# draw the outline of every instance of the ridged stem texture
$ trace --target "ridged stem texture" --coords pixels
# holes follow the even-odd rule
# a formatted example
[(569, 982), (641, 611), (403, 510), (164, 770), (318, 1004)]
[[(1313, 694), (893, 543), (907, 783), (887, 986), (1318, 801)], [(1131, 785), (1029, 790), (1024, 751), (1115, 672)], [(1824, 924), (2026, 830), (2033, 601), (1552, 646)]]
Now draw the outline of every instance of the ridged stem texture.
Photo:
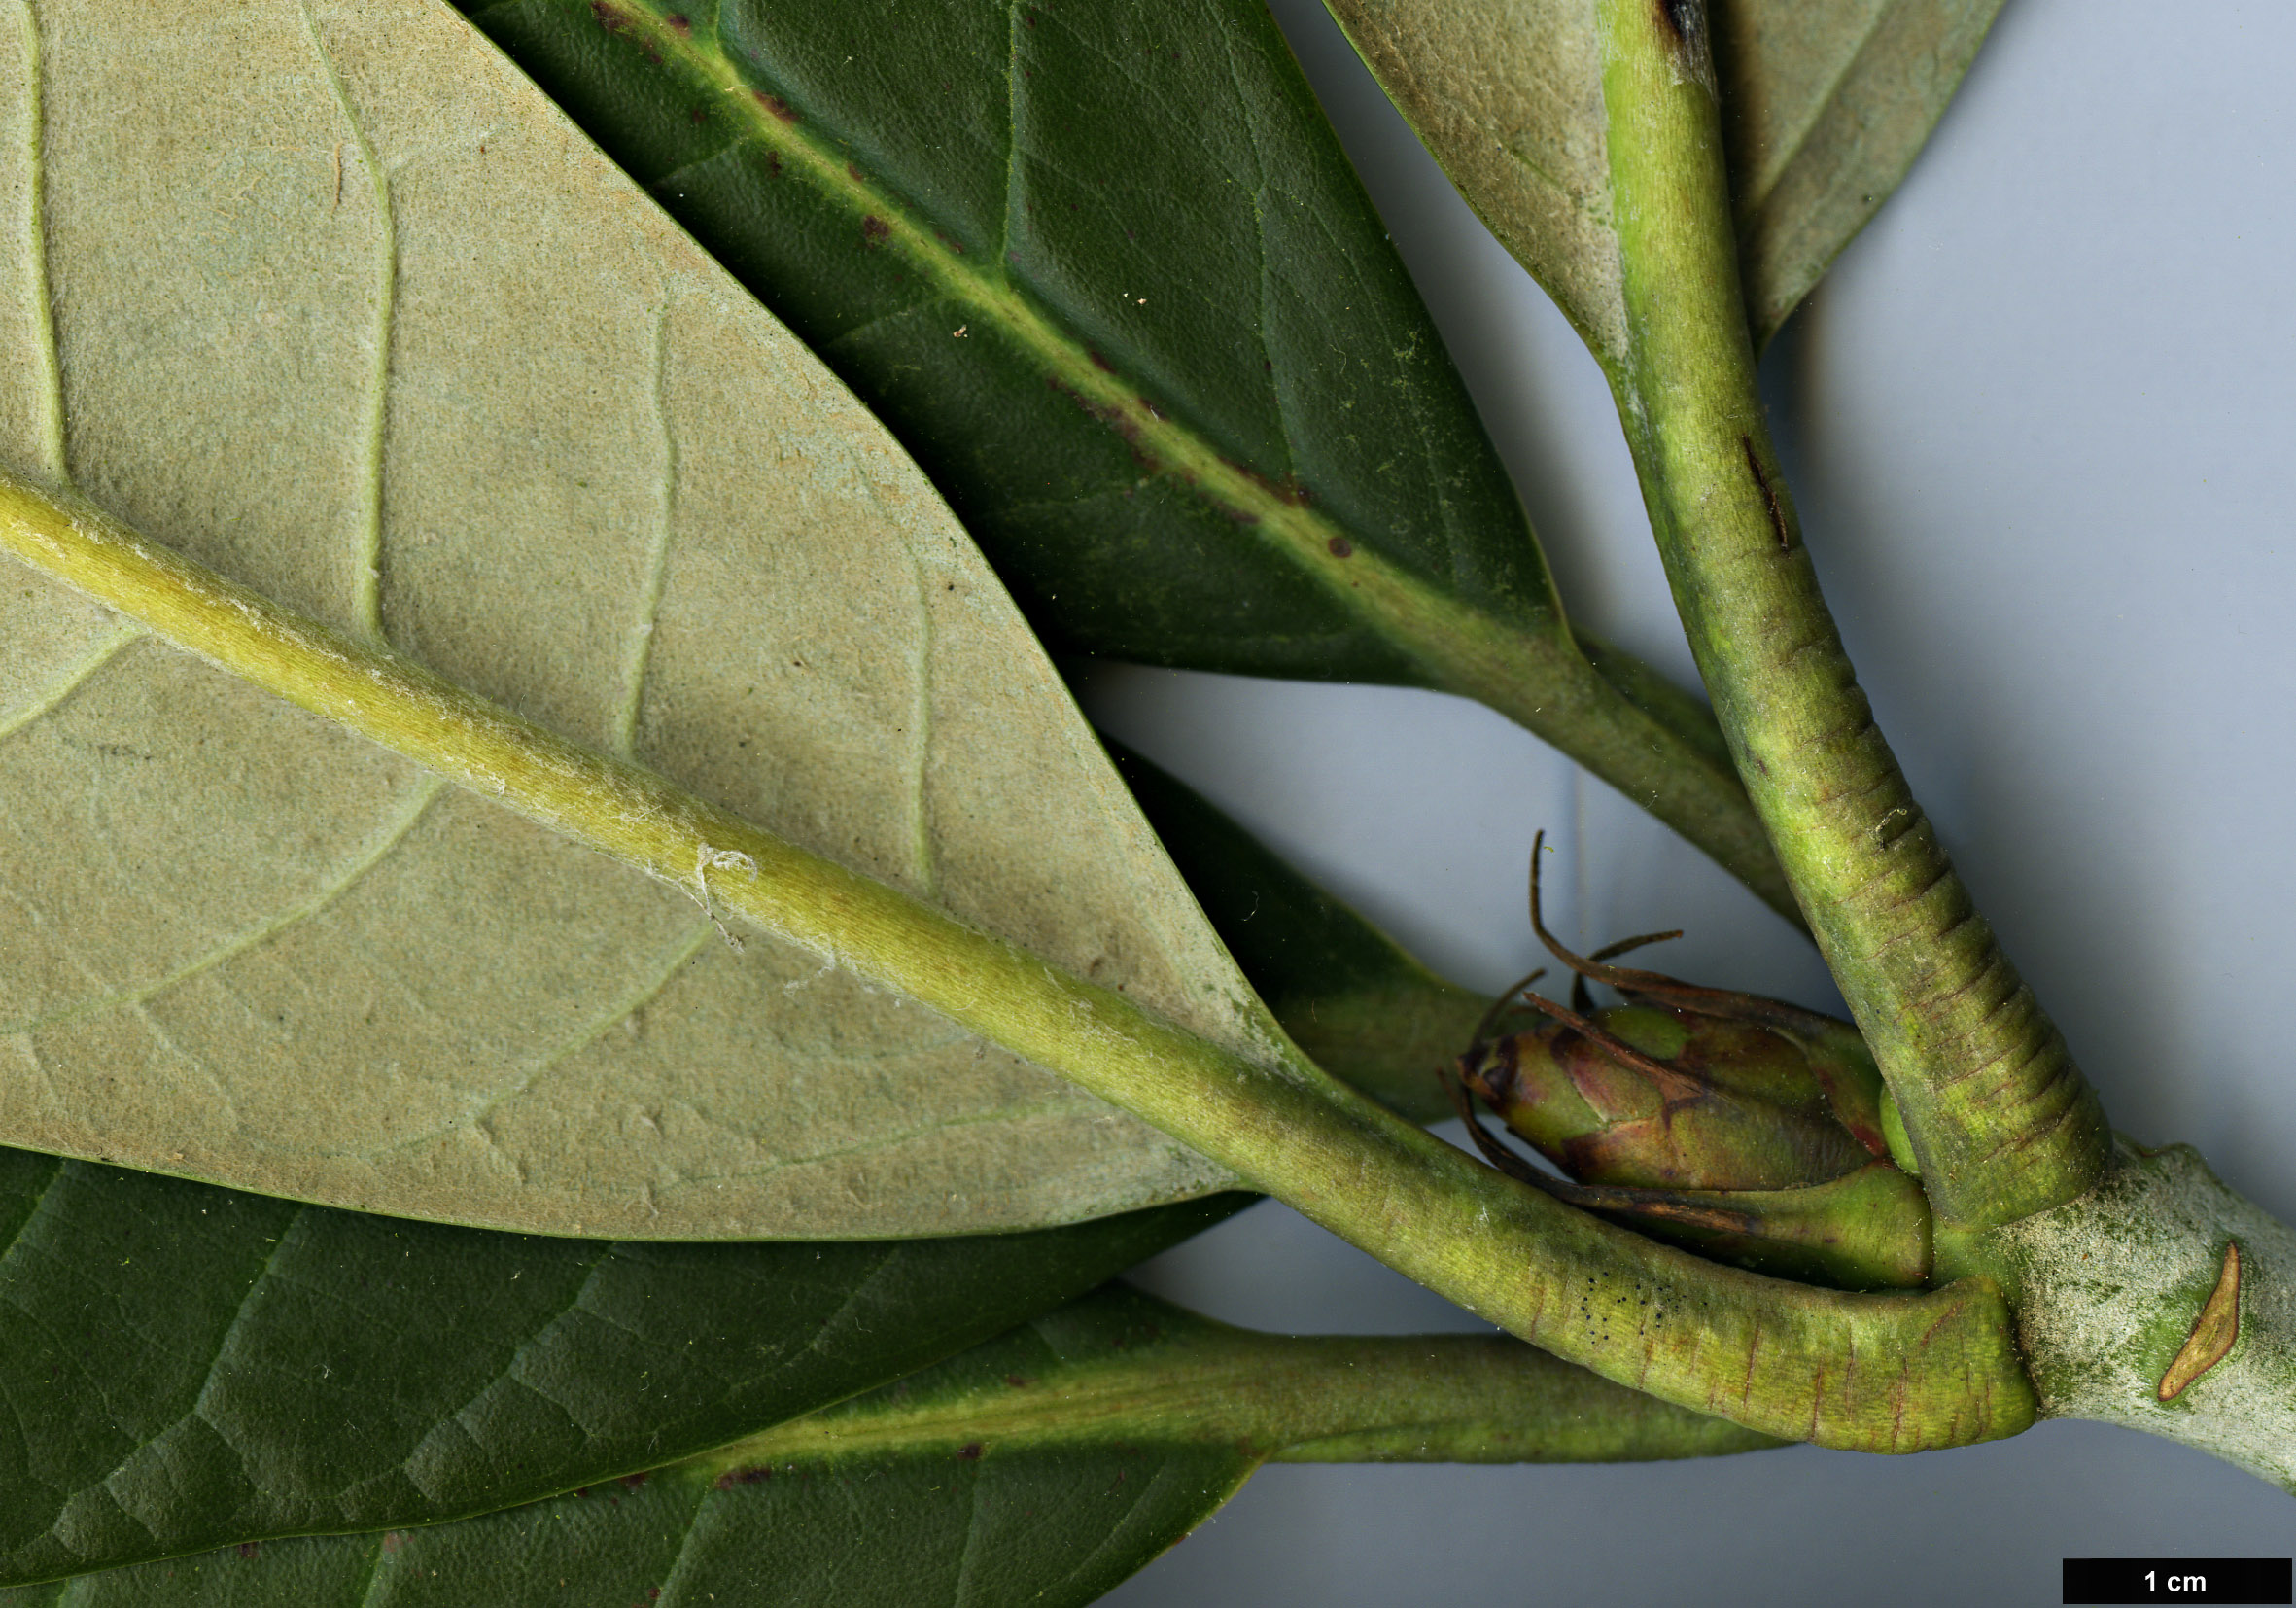
[(1602, 0), (1604, 97), (1615, 220), (1621, 255), (1631, 351), (1618, 382), (1621, 414), (1674, 597), (1731, 750), (1825, 956), (1896, 1098), (1939, 1220), (1974, 1230), (2003, 1224), (2081, 1196), (2103, 1173), (2110, 1138), (2097, 1099), (1959, 878), (1874, 719), (1818, 583), (1762, 414), (1741, 296), (1705, 7), (1700, 0)]

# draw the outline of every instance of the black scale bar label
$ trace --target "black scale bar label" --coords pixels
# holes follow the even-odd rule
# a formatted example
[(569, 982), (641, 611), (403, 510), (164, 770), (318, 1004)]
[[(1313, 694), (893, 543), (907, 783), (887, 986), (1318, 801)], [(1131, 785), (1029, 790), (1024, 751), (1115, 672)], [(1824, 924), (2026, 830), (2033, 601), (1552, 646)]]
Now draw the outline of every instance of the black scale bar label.
[(2292, 1572), (2289, 1558), (2065, 1558), (2063, 1565), (2063, 1603), (2072, 1604), (2207, 1603), (2211, 1604), (2290, 1604)]

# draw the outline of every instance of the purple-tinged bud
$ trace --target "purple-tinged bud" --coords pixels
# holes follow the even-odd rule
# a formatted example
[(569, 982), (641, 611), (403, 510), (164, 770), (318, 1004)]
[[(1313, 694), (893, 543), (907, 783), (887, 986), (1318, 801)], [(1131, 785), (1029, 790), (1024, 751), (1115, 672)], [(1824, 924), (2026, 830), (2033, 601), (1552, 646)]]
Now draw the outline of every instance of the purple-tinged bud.
[(1662, 1189), (1783, 1189), (1829, 1181), (1887, 1154), (1879, 1144), (1870, 1149), (1837, 1117), (1828, 1091), (1800, 1044), (1762, 1026), (1658, 1004), (1637, 1003), (1605, 1009), (1583, 1021), (1596, 1032), (1555, 1020), (1479, 1047), (1459, 1063), (1460, 1079), (1510, 1128), (1573, 1178), (1588, 1184)]
[[(1535, 851), (1531, 919), (1546, 946), (1577, 974), (1572, 1009), (1523, 993), (1520, 1002), (1548, 1019), (1525, 1031), (1489, 1038), (1492, 1019), (1452, 1070), (1451, 1085), (1461, 1114), (1486, 1156), (1503, 1170), (1577, 1205), (1726, 1260), (1775, 1274), (1862, 1288), (1921, 1283), (1931, 1263), (1931, 1213), (1920, 1184), (1892, 1159), (1908, 1147), (1891, 1143), (1891, 1109), (1876, 1066), (1854, 1026), (1784, 1002), (1686, 984), (1661, 974), (1601, 963), (1647, 937), (1583, 958), (1560, 946), (1540, 921)], [(1567, 1175), (1559, 1181), (1541, 1173), (1482, 1128), (1478, 1102)], [(1591, 978), (1624, 995), (1623, 1004), (1595, 1011), (1584, 988)]]

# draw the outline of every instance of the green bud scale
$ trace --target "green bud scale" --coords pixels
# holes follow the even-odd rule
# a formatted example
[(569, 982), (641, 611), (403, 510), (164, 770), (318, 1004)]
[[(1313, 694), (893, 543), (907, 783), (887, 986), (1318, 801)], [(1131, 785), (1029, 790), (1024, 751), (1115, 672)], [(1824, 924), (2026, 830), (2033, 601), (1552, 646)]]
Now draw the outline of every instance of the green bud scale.
[[(1573, 1008), (1528, 994), (1535, 973), (1505, 996), (1445, 1080), (1477, 1141), (1496, 1166), (1573, 1203), (1731, 1262), (1786, 1276), (1854, 1288), (1920, 1285), (1930, 1270), (1931, 1212), (1920, 1185), (1891, 1159), (1881, 1076), (1852, 1025), (1773, 999), (1690, 985), (1658, 973), (1603, 963), (1613, 956), (1676, 933), (1649, 935), (1580, 958), (1548, 933), (1540, 914), (1534, 852), (1532, 921), (1544, 944), (1575, 973)], [(1532, 1166), (1483, 1128), (1477, 1106), (1487, 1109), (1564, 1174), (1557, 1178)], [(1518, 1005), (1547, 1019), (1520, 1031), (1492, 1036), (1495, 1018)], [(1622, 1003), (1595, 1011), (1585, 986), (1592, 979), (1619, 992)]]

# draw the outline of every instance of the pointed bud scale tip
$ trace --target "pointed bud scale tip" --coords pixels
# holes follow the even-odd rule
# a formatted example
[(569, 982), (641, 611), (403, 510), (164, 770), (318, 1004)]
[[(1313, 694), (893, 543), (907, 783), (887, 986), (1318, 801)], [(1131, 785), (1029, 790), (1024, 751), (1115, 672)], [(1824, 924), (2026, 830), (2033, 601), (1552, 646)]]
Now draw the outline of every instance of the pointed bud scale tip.
[[(1483, 1153), (1502, 1170), (1583, 1206), (1726, 1260), (1790, 1276), (1861, 1288), (1921, 1283), (1931, 1264), (1930, 1210), (1875, 1064), (1854, 1026), (1776, 1000), (1690, 985), (1659, 973), (1602, 963), (1652, 939), (1639, 937), (1583, 959), (1558, 943), (1541, 919), (1535, 851), (1531, 917), (1544, 945), (1574, 973), (1573, 1009), (1527, 993), (1528, 978), (1492, 1008), (1469, 1052), (1450, 1070), (1459, 1108)], [(1481, 1127), (1479, 1103), (1564, 1173), (1568, 1182), (1543, 1175)], [(1535, 1011), (1546, 1020), (1512, 1034), (1493, 1031), (1509, 1007)], [(1620, 992), (1622, 1004), (1595, 1010), (1585, 985), (1593, 979)]]

